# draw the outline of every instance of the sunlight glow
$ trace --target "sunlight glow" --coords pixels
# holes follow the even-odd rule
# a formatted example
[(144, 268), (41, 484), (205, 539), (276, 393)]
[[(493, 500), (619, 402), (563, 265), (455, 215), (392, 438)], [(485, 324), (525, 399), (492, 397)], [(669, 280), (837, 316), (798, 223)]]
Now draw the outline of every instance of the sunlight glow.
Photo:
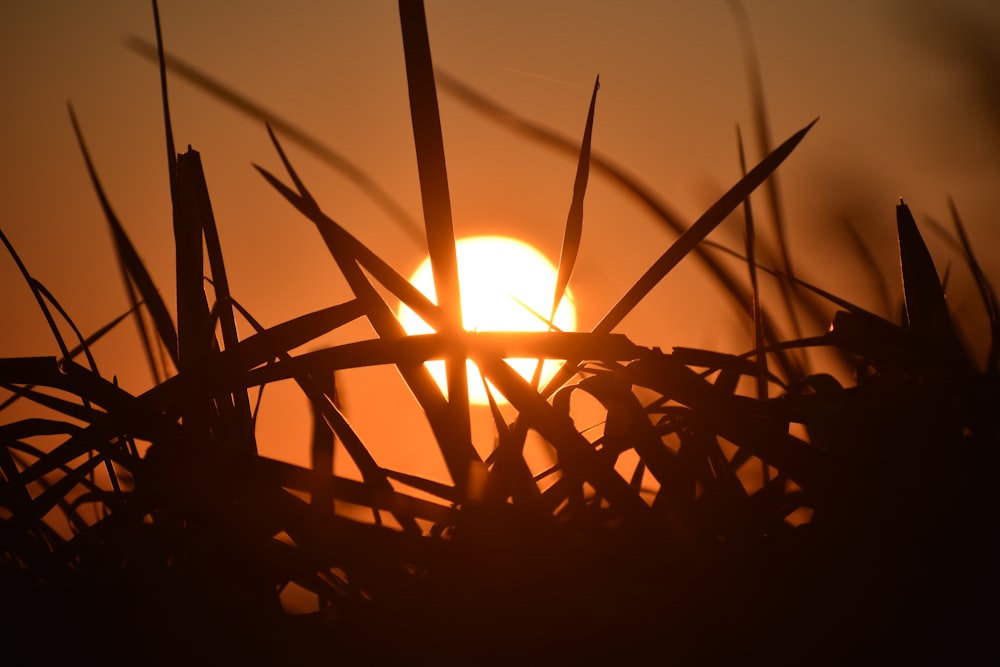
[[(546, 318), (550, 313), (558, 270), (536, 248), (512, 238), (497, 236), (478, 236), (458, 240), (456, 244), (461, 291), (464, 328), (469, 331), (546, 331), (546, 324), (520, 304), (518, 300)], [(573, 331), (577, 325), (572, 293), (568, 289), (554, 317), (554, 325), (561, 331)], [(436, 298), (430, 261), (425, 259), (410, 278), (411, 283), (436, 303)], [(430, 333), (434, 330), (406, 306), (401, 306), (399, 313), (400, 322), (408, 334)], [(481, 404), (488, 403), (481, 376), (475, 365), (470, 360), (468, 367), (470, 401)], [(508, 363), (524, 378), (530, 380), (536, 365), (535, 359), (506, 359)], [(437, 383), (445, 391), (446, 382), (443, 360), (426, 363)], [(542, 384), (556, 372), (560, 362), (549, 360), (543, 365)], [(491, 386), (491, 391), (498, 402), (503, 402), (503, 396)]]

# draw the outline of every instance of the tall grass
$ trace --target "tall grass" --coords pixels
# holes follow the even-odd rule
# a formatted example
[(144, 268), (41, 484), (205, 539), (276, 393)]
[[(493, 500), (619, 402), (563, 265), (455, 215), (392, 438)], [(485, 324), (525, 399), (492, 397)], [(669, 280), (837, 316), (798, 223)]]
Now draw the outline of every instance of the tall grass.
[[(907, 205), (896, 206), (903, 320), (886, 319), (799, 279), (784, 261), (776, 268), (758, 262), (776, 253), (759, 244), (750, 197), (803, 142), (814, 120), (772, 149), (758, 117), (763, 157), (689, 227), (611, 161), (590, 152), (598, 87), (596, 83), (580, 143), (538, 128), (433, 67), (422, 3), (400, 0), (400, 13), (428, 248), (441, 303), (433, 303), (320, 207), (291, 163), (278, 135), (320, 152), (327, 149), (164, 51), (154, 2), (175, 239), (177, 303), (168, 307), (111, 207), (72, 111), (72, 122), (109, 227), (131, 305), (129, 312), (73, 345), (61, 338), (55, 318), (71, 319), (2, 236), (59, 342), (59, 357), (0, 359), (0, 383), (10, 395), (0, 409), (31, 401), (36, 415), (0, 424), (0, 571), (5, 592), (4, 654), (37, 658), (57, 652), (65, 660), (311, 664), (320, 662), (615, 663), (645, 656), (661, 662), (836, 662), (860, 658), (995, 655), (987, 610), (994, 600), (998, 371), (997, 301), (956, 211), (955, 233), (991, 321), (988, 367), (976, 368), (958, 335), (932, 258)], [(488, 116), (578, 158), (553, 305), (565, 290), (584, 233), (583, 206), (590, 172), (618, 183), (679, 235), (590, 332), (474, 333), (462, 331), (455, 249), (437, 98), (438, 84)], [(271, 123), (267, 128), (287, 174), (258, 169), (266, 183), (313, 224), (354, 294), (345, 302), (272, 325), (261, 324), (232, 294), (198, 151), (174, 152), (167, 91), (170, 70)], [(678, 263), (698, 256), (747, 312), (757, 333), (753, 349), (740, 356), (699, 349), (660, 350), (614, 333), (617, 326)], [(427, 418), (451, 478), (447, 484), (382, 466), (344, 416), (335, 380), (338, 371), (376, 365), (395, 366)], [(311, 464), (307, 469), (256, 452), (251, 391), (286, 379), (297, 383), (315, 413)], [(157, 382), (136, 394), (99, 372), (89, 347), (131, 317)], [(464, 368), (470, 358), (517, 412), (512, 422), (495, 410), (496, 448), (483, 461), (471, 443)], [(789, 305), (803, 318), (829, 317), (816, 298), (833, 304), (832, 327), (817, 338), (782, 337), (760, 298), (758, 281), (767, 275), (784, 281)], [(745, 278), (727, 271), (707, 235), (738, 209), (745, 219)], [(846, 387), (828, 371), (805, 367), (792, 350), (835, 349), (855, 372)], [(552, 358), (565, 364), (548, 386), (523, 379), (502, 360), (508, 357)], [(297, 350), (360, 318), (369, 321), (374, 337), (302, 353)], [(406, 336), (383, 292), (407, 305), (435, 328), (433, 335)], [(534, 471), (523, 453), (527, 432), (538, 433), (553, 453), (553, 466)], [(573, 419), (577, 397), (602, 405), (603, 429), (582, 431)], [(309, 614), (285, 612), (281, 595), (292, 588), (308, 590), (316, 603)], [(447, 398), (422, 364), (443, 357), (450, 365)], [(351, 457), (359, 478), (333, 475), (334, 452)], [(40, 647), (26, 640), (38, 632), (59, 633), (59, 646)], [(255, 332), (239, 339), (237, 317)]]

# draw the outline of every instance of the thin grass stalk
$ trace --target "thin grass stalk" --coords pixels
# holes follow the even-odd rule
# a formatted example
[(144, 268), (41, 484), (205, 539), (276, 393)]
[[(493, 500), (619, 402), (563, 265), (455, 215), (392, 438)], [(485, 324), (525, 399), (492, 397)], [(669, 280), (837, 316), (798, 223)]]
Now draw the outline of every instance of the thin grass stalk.
[(600, 84), (598, 75), (595, 81), (579, 155), (571, 203), (565, 226), (558, 267), (552, 307), (549, 320), (554, 320), (556, 312), (568, 286), (579, 251), (583, 227), (583, 206), (589, 176), (591, 145), (596, 99)]
[(204, 255), (203, 234), (207, 212), (203, 206), (207, 197), (199, 153), (189, 147), (187, 152), (177, 157), (173, 215), (176, 265), (179, 371), (186, 388), (183, 393), (183, 421), (194, 437), (207, 440), (213, 416), (209, 398), (202, 389), (206, 379), (203, 375), (208, 357), (216, 347), (204, 286)]
[[(172, 362), (177, 368), (177, 337), (175, 325), (149, 273), (112, 208), (98, 177), (74, 111), (71, 104), (68, 109), (74, 132), (94, 188), (106, 220), (111, 230), (119, 266), (123, 274), (123, 280), (134, 307), (138, 302), (133, 295), (131, 283), (138, 289), (154, 323), (162, 348), (166, 348)], [(154, 351), (146, 335), (144, 324), (137, 311), (137, 322), (151, 369), (155, 378), (159, 380)]]
[[(458, 332), (463, 328), (461, 299), (455, 238), (439, 111), (423, 0), (399, 0), (399, 10), (412, 123), (428, 248), (437, 299), (447, 316), (447, 331)], [(448, 393), (449, 424), (460, 440), (471, 440), (466, 360), (455, 353), (445, 359)], [(465, 488), (468, 471), (454, 471), (456, 486)]]
[(11, 243), (0, 228), (0, 240), (4, 245), (17, 266), (33, 295), (64, 358), (69, 357), (69, 350), (56, 324), (55, 320), (33, 278)]
[(167, 71), (164, 53), (160, 19), (157, 0), (152, 0), (152, 6), (156, 39), (156, 48), (159, 73), (165, 137), (165, 145), (167, 157), (168, 176), (172, 201), (175, 201), (176, 193), (177, 165), (177, 155), (175, 148), (169, 106), (167, 84)]
[(995, 375), (1000, 373), (1000, 306), (995, 289), (989, 281), (976, 257), (953, 198), (949, 197), (948, 202), (949, 210), (955, 231), (960, 241), (967, 265), (972, 273), (989, 321), (990, 331), (990, 344), (985, 368), (987, 372)]
[[(205, 180), (200, 158), (193, 164), (196, 201), (202, 228), (205, 250), (208, 256), (216, 302), (215, 312), (217, 312), (225, 349), (237, 347), (239, 340), (231, 300), (231, 295), (217, 228)], [(232, 393), (231, 400), (227, 398), (219, 400), (236, 438), (236, 450), (255, 454), (257, 449), (253, 431), (250, 427), (252, 420), (248, 393), (245, 389)], [(227, 374), (234, 373), (235, 369), (227, 368), (222, 371)]]
[[(745, 8), (741, 0), (730, 0), (729, 4), (744, 44), (744, 59), (746, 66), (756, 136), (760, 155), (766, 155), (771, 152), (773, 146), (765, 98), (762, 74), (755, 41)], [(774, 235), (777, 242), (783, 272), (794, 279), (795, 274), (787, 239), (787, 233), (779, 191), (777, 174), (772, 174), (763, 184), (766, 200), (770, 207)], [(794, 335), (797, 339), (802, 336), (800, 324), (798, 320), (798, 311), (795, 307), (795, 282), (790, 283), (780, 282), (781, 292), (792, 327)]]
[(840, 221), (842, 226), (847, 232), (852, 242), (855, 254), (863, 267), (867, 269), (871, 277), (870, 284), (875, 286), (882, 311), (886, 315), (892, 312), (892, 301), (886, 279), (881, 271), (868, 243), (867, 244), (853, 223), (848, 218), (841, 218)]
[[(756, 380), (757, 398), (765, 401), (768, 397), (768, 387), (767, 378), (768, 374), (767, 359), (764, 349), (765, 341), (763, 331), (763, 322), (761, 316), (761, 304), (755, 257), (756, 236), (755, 232), (751, 198), (747, 197), (744, 201), (743, 211), (744, 215), (744, 242), (747, 258), (747, 262), (752, 294), (751, 313), (753, 324), (753, 332), (752, 345), (756, 352), (756, 359), (757, 367)], [(737, 138), (740, 167), (742, 176), (746, 177), (746, 165), (744, 145), (740, 128), (737, 124)]]

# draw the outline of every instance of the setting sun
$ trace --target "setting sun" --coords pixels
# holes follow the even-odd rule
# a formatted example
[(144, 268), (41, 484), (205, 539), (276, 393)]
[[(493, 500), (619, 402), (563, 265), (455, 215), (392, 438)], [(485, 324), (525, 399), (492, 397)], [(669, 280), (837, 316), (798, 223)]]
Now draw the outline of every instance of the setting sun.
[[(493, 236), (478, 236), (459, 240), (456, 244), (461, 291), (464, 328), (469, 331), (546, 331), (547, 325), (538, 316), (547, 317), (551, 309), (557, 270), (544, 255), (530, 245), (509, 237)], [(568, 289), (552, 322), (561, 331), (575, 330), (576, 318), (572, 295)], [(411, 283), (432, 300), (436, 300), (430, 261), (426, 258), (411, 276)], [(399, 316), (404, 328), (410, 335), (433, 332), (432, 328), (406, 306), (401, 306)], [(480, 374), (473, 363), (468, 362), (470, 402), (484, 404), (488, 402)], [(527, 380), (532, 376), (536, 363), (534, 359), (507, 359), (508, 363)], [(428, 366), (438, 385), (445, 388), (444, 361), (432, 361)], [(548, 360), (543, 366), (542, 383), (558, 369), (558, 362)], [(493, 392), (498, 402), (503, 400), (499, 392)]]

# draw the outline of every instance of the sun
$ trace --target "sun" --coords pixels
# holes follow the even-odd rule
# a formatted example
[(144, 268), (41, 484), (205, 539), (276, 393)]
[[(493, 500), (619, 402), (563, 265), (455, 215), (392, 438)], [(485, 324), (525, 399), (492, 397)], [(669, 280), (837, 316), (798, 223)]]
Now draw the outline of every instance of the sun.
[[(463, 327), (468, 331), (546, 331), (548, 326), (532, 311), (545, 317), (550, 314), (558, 269), (540, 252), (530, 245), (510, 237), (496, 236), (476, 236), (457, 240), (456, 246), (463, 315)], [(555, 327), (563, 331), (575, 331), (576, 316), (572, 293), (567, 289), (553, 320)], [(436, 298), (430, 260), (426, 258), (411, 276), (410, 282), (434, 302)], [(402, 304), (397, 316), (408, 335), (429, 333), (434, 330), (408, 307)], [(478, 368), (469, 360), (468, 367), (470, 401), (479, 404), (489, 403)], [(537, 359), (506, 359), (507, 363), (526, 379), (531, 379), (537, 363)], [(444, 361), (431, 361), (426, 364), (438, 385), (446, 392)], [(543, 363), (542, 384), (558, 370), (559, 362), (550, 360)], [(502, 395), (491, 386), (491, 391), (498, 402), (504, 401)]]

